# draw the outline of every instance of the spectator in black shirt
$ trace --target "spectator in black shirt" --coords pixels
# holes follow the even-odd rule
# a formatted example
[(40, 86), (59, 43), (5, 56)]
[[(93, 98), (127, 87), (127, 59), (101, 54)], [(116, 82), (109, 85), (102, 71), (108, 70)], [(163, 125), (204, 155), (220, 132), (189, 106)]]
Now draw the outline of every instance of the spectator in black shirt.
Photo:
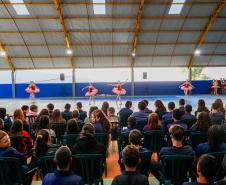
[(148, 178), (145, 176), (137, 172), (136, 169), (137, 166), (140, 162), (140, 158), (139, 153), (136, 147), (132, 145), (127, 145), (122, 152), (122, 157), (121, 161), (125, 166), (125, 171), (120, 175), (115, 177), (112, 182), (112, 185), (149, 185)]
[(81, 102), (79, 102), (75, 105), (77, 105), (77, 110), (79, 111), (79, 115), (78, 119), (83, 121), (84, 123), (84, 121), (87, 116), (87, 112), (82, 110), (82, 106), (83, 107)]
[(63, 118), (67, 121), (66, 122), (70, 119), (72, 118), (72, 112), (70, 111), (71, 105), (72, 104), (67, 103), (67, 105), (66, 103), (64, 108), (66, 109), (61, 113)]

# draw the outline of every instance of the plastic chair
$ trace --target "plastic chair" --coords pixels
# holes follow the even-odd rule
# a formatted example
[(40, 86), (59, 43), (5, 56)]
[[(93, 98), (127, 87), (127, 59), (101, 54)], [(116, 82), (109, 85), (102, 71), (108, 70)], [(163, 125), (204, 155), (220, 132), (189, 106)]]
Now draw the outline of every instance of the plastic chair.
[(20, 162), (18, 158), (8, 157), (0, 157), (0, 184), (3, 185), (20, 185), (28, 181), (30, 181), (29, 176), (22, 177), (21, 169), (20, 164)]
[(162, 125), (163, 131), (167, 132), (168, 130), (167, 125), (173, 123), (173, 120), (171, 119), (166, 120), (162, 121)]
[(143, 129), (146, 124), (147, 124), (148, 120), (146, 118), (144, 119), (138, 120), (137, 119), (135, 128), (141, 131), (141, 133)]
[(40, 161), (40, 165), (39, 167), (41, 170), (41, 178), (43, 179), (46, 174), (48, 173), (52, 173), (56, 168), (56, 166), (54, 162), (53, 163), (54, 156), (46, 156), (42, 157)]
[(193, 159), (193, 156), (187, 155), (165, 155), (161, 156), (161, 163), (160, 178), (160, 182), (163, 183), (169, 180), (174, 184), (179, 185), (184, 183), (182, 182), (184, 182), (188, 181), (188, 172), (191, 171)]
[(141, 162), (137, 167), (137, 171), (138, 171), (142, 174), (148, 177), (150, 173), (150, 171), (151, 157), (153, 152), (151, 151), (146, 151), (144, 152), (140, 152), (139, 155), (140, 153)]
[(197, 146), (201, 143), (207, 142), (208, 138), (207, 132), (193, 131), (191, 132), (190, 133), (189, 140), (191, 147), (192, 145), (193, 150), (196, 150)]
[(56, 143), (60, 143), (60, 141), (63, 134), (64, 136), (64, 134), (66, 130), (66, 124), (64, 123), (53, 123), (52, 122), (51, 127), (55, 132), (57, 141), (56, 139)]
[(143, 132), (144, 140), (143, 146), (153, 152), (155, 152), (159, 153), (164, 144), (164, 135), (165, 135), (163, 130), (149, 130), (151, 131), (147, 131)]
[(97, 185), (100, 183), (103, 185), (103, 179), (102, 175), (103, 171), (103, 164), (105, 160), (105, 156), (104, 156), (101, 154), (75, 154), (77, 155), (73, 155), (72, 170), (77, 174), (81, 176), (82, 176), (83, 179), (85, 184), (89, 184), (89, 185), (93, 184)]
[(122, 132), (120, 135), (120, 136), (117, 141), (118, 145), (118, 150), (119, 156), (121, 152), (125, 147), (126, 146), (129, 144), (129, 138), (128, 140), (129, 136), (129, 132)]
[(78, 134), (69, 134), (67, 135), (62, 135), (61, 141), (63, 145), (67, 145), (71, 150), (72, 148), (72, 147), (76, 144), (78, 139), (79, 139), (80, 135)]
[(22, 153), (26, 156), (29, 157), (31, 154), (31, 147), (32, 147), (30, 143), (30, 139), (26, 136), (11, 136), (10, 138), (11, 142), (11, 146), (15, 148), (17, 150)]

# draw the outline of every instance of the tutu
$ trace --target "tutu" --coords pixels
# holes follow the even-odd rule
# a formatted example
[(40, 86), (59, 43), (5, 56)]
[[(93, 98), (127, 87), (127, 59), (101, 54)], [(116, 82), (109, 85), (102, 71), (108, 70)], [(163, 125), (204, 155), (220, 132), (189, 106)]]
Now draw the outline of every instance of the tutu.
[(25, 92), (26, 90), (26, 92), (31, 94), (35, 94), (40, 92), (40, 89), (36, 88), (34, 89), (27, 87), (29, 88), (26, 88)]
[(220, 88), (219, 86), (211, 86), (211, 89)]
[(87, 97), (96, 95), (98, 92), (98, 90), (97, 89), (93, 89), (90, 93), (89, 91), (87, 92), (86, 92), (85, 96)]
[(192, 87), (191, 86), (187, 87), (183, 86), (182, 85), (181, 90), (187, 91), (191, 91), (192, 89)]
[(114, 87), (112, 91), (114, 91), (112, 92), (118, 95), (125, 95), (126, 94), (126, 90), (124, 89), (119, 90), (119, 89), (115, 87), (115, 89)]

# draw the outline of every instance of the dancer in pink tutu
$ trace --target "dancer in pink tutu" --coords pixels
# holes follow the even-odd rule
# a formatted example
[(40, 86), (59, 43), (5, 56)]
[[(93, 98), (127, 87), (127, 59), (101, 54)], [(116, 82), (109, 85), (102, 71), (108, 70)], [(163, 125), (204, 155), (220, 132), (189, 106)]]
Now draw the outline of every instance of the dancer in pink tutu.
[(119, 101), (119, 105), (122, 105), (121, 96), (121, 95), (125, 95), (126, 94), (126, 90), (122, 87), (126, 84), (126, 82), (122, 83), (119, 81), (117, 83), (113, 84), (107, 84), (113, 86), (114, 87), (112, 91), (117, 95), (116, 100), (116, 104), (117, 106)]
[(90, 84), (82, 89), (83, 92), (83, 90), (88, 88), (88, 92), (86, 92), (85, 96), (88, 97), (89, 97), (89, 105), (91, 105), (92, 100), (94, 105), (95, 103), (95, 98), (94, 100), (95, 95), (99, 92), (98, 91), (92, 84), (93, 83), (89, 83)]
[(218, 93), (218, 88), (220, 88), (219, 84), (218, 84), (217, 80), (213, 79), (211, 86), (211, 90), (212, 90), (214, 95), (217, 95)]
[(186, 80), (183, 84), (179, 86), (181, 90), (183, 90), (186, 97), (190, 91), (194, 88), (188, 80)]
[(40, 91), (40, 90), (32, 80), (29, 85), (25, 90), (26, 92), (30, 94), (29, 98), (34, 101), (35, 99), (35, 94), (39, 93)]

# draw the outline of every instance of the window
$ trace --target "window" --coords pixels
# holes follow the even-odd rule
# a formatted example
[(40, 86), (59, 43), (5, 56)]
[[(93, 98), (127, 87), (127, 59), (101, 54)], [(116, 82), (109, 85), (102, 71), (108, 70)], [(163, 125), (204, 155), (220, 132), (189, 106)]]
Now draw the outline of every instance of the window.
[(94, 5), (93, 6), (94, 14), (106, 14), (105, 0), (93, 0)]
[(184, 5), (185, 1), (186, 0), (173, 0), (172, 4), (169, 11), (169, 14), (180, 14)]
[[(22, 0), (9, 0), (11, 4), (12, 3), (18, 3), (16, 4), (14, 4), (12, 5), (14, 9), (18, 15), (29, 15), (29, 12), (26, 6), (23, 4), (25, 2)], [(21, 5), (18, 4), (20, 4), (21, 2)]]

